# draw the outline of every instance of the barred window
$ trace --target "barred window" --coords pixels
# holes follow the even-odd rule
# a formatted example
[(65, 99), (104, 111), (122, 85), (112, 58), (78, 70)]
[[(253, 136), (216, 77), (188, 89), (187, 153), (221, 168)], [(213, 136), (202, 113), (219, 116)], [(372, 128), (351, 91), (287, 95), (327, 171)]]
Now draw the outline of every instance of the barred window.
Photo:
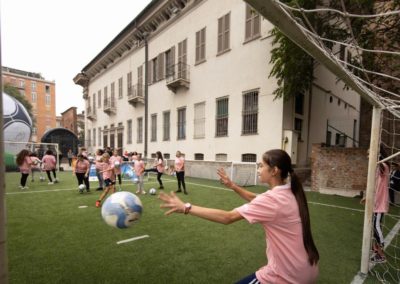
[(216, 137), (221, 137), (228, 136), (228, 118), (229, 114), (228, 109), (229, 98), (227, 97), (223, 97), (225, 98), (218, 98), (216, 102)]
[(177, 132), (178, 134), (177, 139), (180, 140), (184, 140), (186, 137), (186, 107), (185, 107), (178, 109), (178, 113)]
[(152, 114), (151, 117), (151, 141), (157, 141), (157, 114)]
[(137, 143), (143, 143), (143, 118), (141, 117), (137, 119)]
[(204, 160), (204, 154), (202, 153), (195, 153), (194, 156), (194, 160)]
[(245, 22), (246, 20), (245, 33), (245, 41), (250, 40), (260, 35), (260, 17), (258, 13), (251, 7), (248, 5), (246, 5), (246, 17)]
[(165, 159), (170, 159), (170, 154), (169, 153), (165, 153), (163, 154), (164, 158)]
[(229, 13), (224, 16), (218, 19), (218, 53), (221, 53), (225, 51), (229, 50), (230, 44), (230, 13)]
[(132, 144), (132, 121), (131, 119), (127, 121), (127, 144)]
[(256, 158), (257, 158), (256, 154), (246, 153), (247, 154), (242, 154), (242, 162), (256, 162)]
[(252, 91), (254, 92), (245, 93), (243, 96), (243, 101), (242, 124), (242, 133), (243, 135), (250, 134), (257, 134), (258, 118), (258, 91)]
[(170, 139), (170, 111), (167, 111), (163, 112), (163, 141), (169, 141)]
[(223, 153), (219, 153), (217, 154), (216, 155), (215, 160), (218, 161), (227, 161), (227, 154)]
[(205, 136), (205, 102), (203, 102), (194, 105), (194, 138), (204, 138)]

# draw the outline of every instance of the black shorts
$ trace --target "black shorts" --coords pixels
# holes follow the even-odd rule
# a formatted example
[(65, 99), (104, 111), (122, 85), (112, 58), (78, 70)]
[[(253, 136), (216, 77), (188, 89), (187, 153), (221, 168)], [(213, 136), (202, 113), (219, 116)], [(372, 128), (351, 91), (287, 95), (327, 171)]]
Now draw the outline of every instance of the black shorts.
[(113, 185), (115, 185), (115, 181), (112, 181), (111, 179), (108, 179), (104, 180), (104, 182), (106, 187)]

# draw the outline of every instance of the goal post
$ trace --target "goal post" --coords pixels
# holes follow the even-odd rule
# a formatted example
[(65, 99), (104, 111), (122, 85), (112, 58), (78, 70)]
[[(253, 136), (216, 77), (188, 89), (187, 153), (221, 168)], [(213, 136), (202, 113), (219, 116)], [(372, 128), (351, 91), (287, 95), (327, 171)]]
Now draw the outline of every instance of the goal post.
[(249, 162), (232, 162), (231, 164), (230, 177), (232, 181), (236, 184), (240, 186), (253, 186), (257, 184), (257, 163)]
[(60, 168), (60, 160), (58, 156), (59, 150), (59, 145), (56, 143), (46, 143), (26, 142), (6, 141), (2, 141), (4, 144), (4, 163), (6, 171), (12, 171), (17, 169), (18, 167), (16, 163), (16, 156), (21, 150), (25, 149), (37, 154), (38, 158), (42, 158), (47, 150), (51, 150), (56, 157), (57, 165), (57, 170), (61, 169)]

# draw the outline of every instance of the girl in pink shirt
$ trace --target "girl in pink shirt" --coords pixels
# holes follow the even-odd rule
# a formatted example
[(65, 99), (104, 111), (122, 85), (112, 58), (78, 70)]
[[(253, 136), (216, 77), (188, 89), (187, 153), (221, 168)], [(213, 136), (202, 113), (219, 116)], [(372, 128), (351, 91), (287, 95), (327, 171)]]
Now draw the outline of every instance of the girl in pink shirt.
[[(49, 181), (48, 185), (53, 184), (58, 182), (58, 180), (56, 176), (56, 159), (54, 155), (53, 154), (52, 150), (47, 150), (45, 155), (42, 159), (43, 166), (49, 180)], [(50, 172), (52, 172), (54, 177), (54, 183), (53, 182)]]
[(24, 189), (28, 189), (27, 185), (26, 187), (26, 182), (30, 172), (31, 172), (31, 168), (32, 162), (29, 151), (25, 149), (23, 149), (18, 153), (16, 158), (16, 162), (19, 167), (21, 175), (20, 184), (19, 188)]
[(176, 153), (176, 157), (174, 165), (174, 170), (176, 174), (178, 185), (178, 190), (175, 192), (181, 192), (183, 187), (184, 194), (187, 194), (187, 190), (186, 189), (184, 175), (185, 177), (185, 170), (184, 163), (185, 165), (185, 160), (180, 151), (177, 151)]
[(104, 152), (102, 149), (98, 149), (96, 152), (95, 162), (96, 174), (97, 177), (99, 182), (99, 187), (95, 190), (99, 191), (103, 191), (103, 184), (104, 186), (103, 176), (100, 172), (101, 170), (102, 158), (102, 154), (103, 156)]
[(44, 180), (44, 177), (42, 175), (41, 165), (42, 163), (40, 159), (38, 158), (36, 153), (30, 153), (30, 155), (32, 163), (31, 171), (32, 175), (31, 182), (34, 182), (34, 171), (39, 172), (40, 177), (39, 180), (42, 180), (42, 177)]
[[(85, 184), (86, 190), (88, 192), (90, 192), (89, 174), (90, 168), (90, 164), (88, 160), (82, 155), (84, 154), (78, 154), (77, 159), (73, 172), (76, 176), (77, 177), (78, 185)], [(83, 193), (83, 190), (79, 189), (80, 193)]]
[(118, 155), (118, 151), (116, 148), (113, 152), (113, 156), (110, 157), (110, 164), (111, 162), (114, 166), (114, 171), (118, 179), (119, 189), (120, 190), (121, 190), (121, 186), (122, 180), (121, 175), (121, 171), (122, 161), (123, 163), (122, 157)]
[[(229, 224), (245, 218), (249, 223), (260, 223), (263, 227), (266, 236), (268, 264), (262, 267), (254, 273), (236, 283), (294, 283), (305, 284), (316, 283), (319, 271), (318, 266), (319, 254), (312, 237), (309, 213), (306, 197), (301, 183), (292, 168), (290, 156), (281, 149), (267, 151), (263, 154), (261, 163), (259, 164), (258, 175), (260, 182), (269, 184), (270, 190), (258, 195), (235, 184), (231, 181), (223, 169), (218, 169), (218, 174), (222, 183), (234, 191), (248, 203), (230, 211), (201, 207), (182, 202), (174, 193), (168, 194), (161, 193), (159, 197), (164, 203), (159, 207), (170, 209), (164, 214), (179, 213), (190, 214), (208, 220), (224, 224)], [(290, 176), (290, 182), (286, 179)]]
[(110, 163), (110, 156), (107, 152), (102, 155), (102, 163), (98, 166), (102, 169), (98, 172), (103, 175), (104, 185), (105, 183), (105, 189), (102, 193), (99, 198), (96, 202), (96, 207), (100, 207), (103, 200), (110, 191), (115, 192), (115, 169), (114, 164)]
[(137, 185), (137, 189), (136, 193), (139, 194), (146, 194), (146, 192), (144, 190), (144, 181), (143, 176), (144, 178), (144, 172), (145, 168), (144, 163), (142, 159), (141, 154), (139, 154), (138, 153), (136, 162), (134, 163), (134, 167), (135, 173), (138, 179)]
[(164, 189), (162, 180), (161, 179), (162, 174), (163, 176), (164, 168), (164, 161), (162, 153), (159, 151), (157, 151), (156, 154), (156, 158), (153, 165), (153, 168), (145, 170), (145, 172), (156, 172), (157, 174), (157, 179), (159, 183), (159, 189)]

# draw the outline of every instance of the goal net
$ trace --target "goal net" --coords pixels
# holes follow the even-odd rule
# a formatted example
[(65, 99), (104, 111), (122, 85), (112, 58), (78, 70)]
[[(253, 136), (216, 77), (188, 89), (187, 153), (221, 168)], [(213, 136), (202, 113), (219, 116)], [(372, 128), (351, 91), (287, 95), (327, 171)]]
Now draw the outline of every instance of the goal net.
[(24, 149), (28, 150), (32, 153), (36, 154), (40, 160), (45, 154), (47, 150), (51, 150), (55, 156), (57, 161), (57, 168), (59, 168), (59, 161), (57, 153), (59, 153), (59, 147), (57, 143), (44, 143), (26, 142), (4, 141), (4, 147), (5, 151), (4, 158), (5, 159), (4, 163), (7, 171), (14, 171), (18, 169), (16, 162), (16, 157), (19, 152)]
[(253, 186), (257, 184), (257, 165), (256, 163), (246, 162), (232, 162), (231, 166), (230, 175), (231, 180), (235, 183), (240, 186)]

